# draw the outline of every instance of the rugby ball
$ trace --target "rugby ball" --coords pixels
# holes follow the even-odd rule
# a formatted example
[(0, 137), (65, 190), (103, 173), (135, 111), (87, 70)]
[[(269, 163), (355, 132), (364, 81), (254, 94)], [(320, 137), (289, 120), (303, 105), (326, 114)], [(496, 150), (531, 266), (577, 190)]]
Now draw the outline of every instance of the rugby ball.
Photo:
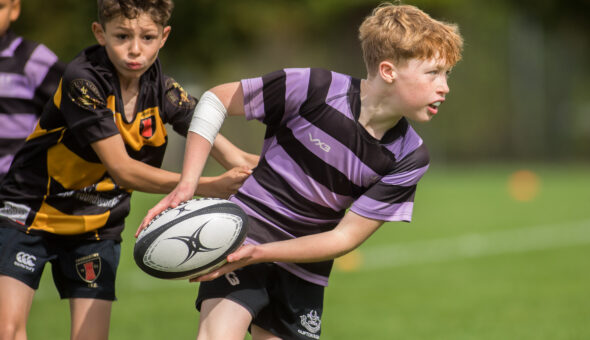
[(134, 258), (136, 263), (143, 271), (152, 276), (164, 279), (186, 279), (202, 275), (215, 269), (226, 263), (226, 256), (235, 251), (242, 245), (247, 233), (247, 216), (241, 208), (234, 203), (223, 199), (204, 198), (188, 200), (182, 203), (177, 207), (168, 209), (156, 216), (138, 236), (134, 248)]

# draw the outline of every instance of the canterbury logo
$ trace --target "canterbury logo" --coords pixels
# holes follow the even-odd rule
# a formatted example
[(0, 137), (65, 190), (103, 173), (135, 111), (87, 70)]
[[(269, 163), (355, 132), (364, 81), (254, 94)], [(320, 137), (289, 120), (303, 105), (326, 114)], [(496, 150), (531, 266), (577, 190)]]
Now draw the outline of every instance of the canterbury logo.
[(329, 152), (331, 148), (328, 144), (321, 142), (321, 140), (317, 138), (313, 138), (313, 137), (310, 132), (309, 135), (309, 137), (310, 141), (316, 145), (321, 149), (326, 152)]
[(37, 260), (35, 256), (24, 252), (18, 252), (16, 255), (16, 261), (14, 261), (14, 265), (22, 268), (32, 272), (35, 268), (35, 261)]

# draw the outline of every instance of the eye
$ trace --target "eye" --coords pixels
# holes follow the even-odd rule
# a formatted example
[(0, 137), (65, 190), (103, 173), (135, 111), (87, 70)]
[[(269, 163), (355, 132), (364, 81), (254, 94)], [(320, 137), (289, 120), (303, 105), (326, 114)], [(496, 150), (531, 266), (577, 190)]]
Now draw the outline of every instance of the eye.
[(149, 41), (151, 41), (156, 39), (156, 36), (154, 35), (145, 35), (144, 38), (144, 40)]
[(127, 34), (119, 33), (121, 34), (116, 34), (115, 37), (120, 40), (125, 40), (128, 36)]

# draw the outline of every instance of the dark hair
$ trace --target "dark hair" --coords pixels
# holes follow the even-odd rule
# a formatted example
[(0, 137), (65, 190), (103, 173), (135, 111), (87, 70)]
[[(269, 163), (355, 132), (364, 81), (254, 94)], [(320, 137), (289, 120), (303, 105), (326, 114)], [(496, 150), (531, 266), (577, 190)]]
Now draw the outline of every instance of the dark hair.
[(172, 0), (97, 0), (98, 14), (98, 20), (101, 25), (103, 25), (119, 15), (121, 15), (129, 19), (137, 18), (140, 14), (145, 13), (149, 14), (154, 22), (163, 26), (165, 26), (170, 18), (174, 6)]

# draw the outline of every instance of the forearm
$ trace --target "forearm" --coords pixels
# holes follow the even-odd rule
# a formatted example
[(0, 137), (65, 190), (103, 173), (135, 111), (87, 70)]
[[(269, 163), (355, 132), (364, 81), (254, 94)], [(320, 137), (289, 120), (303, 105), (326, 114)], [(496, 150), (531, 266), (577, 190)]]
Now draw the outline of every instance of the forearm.
[(237, 147), (221, 134), (216, 137), (212, 150), (211, 148), (211, 156), (226, 169), (243, 166), (252, 169), (257, 166), (259, 160), (259, 156), (254, 154), (249, 153)]
[(331, 231), (318, 234), (306, 236), (284, 241), (274, 242), (263, 244), (256, 246), (253, 256), (254, 262), (292, 262), (303, 263), (316, 262), (333, 259), (343, 255), (358, 247), (358, 244), (349, 240), (341, 235), (336, 231)]
[(173, 190), (180, 180), (180, 174), (151, 166), (138, 161), (132, 160), (123, 166), (124, 171), (118, 171), (115, 180), (122, 187), (138, 191), (149, 193), (166, 194)]
[(362, 217), (349, 211), (335, 229), (329, 231), (288, 240), (257, 245), (253, 247), (252, 253), (247, 260), (248, 264), (264, 262), (295, 262), (300, 263), (315, 262), (333, 259), (343, 255), (353, 250), (359, 246), (382, 225), (383, 222)]
[[(186, 186), (193, 194), (197, 193), (198, 184), (202, 183), (201, 182), (200, 178), (211, 148), (211, 144), (199, 134), (192, 132), (188, 132), (182, 172), (180, 179), (180, 184)], [(210, 183), (206, 179), (205, 182)]]

